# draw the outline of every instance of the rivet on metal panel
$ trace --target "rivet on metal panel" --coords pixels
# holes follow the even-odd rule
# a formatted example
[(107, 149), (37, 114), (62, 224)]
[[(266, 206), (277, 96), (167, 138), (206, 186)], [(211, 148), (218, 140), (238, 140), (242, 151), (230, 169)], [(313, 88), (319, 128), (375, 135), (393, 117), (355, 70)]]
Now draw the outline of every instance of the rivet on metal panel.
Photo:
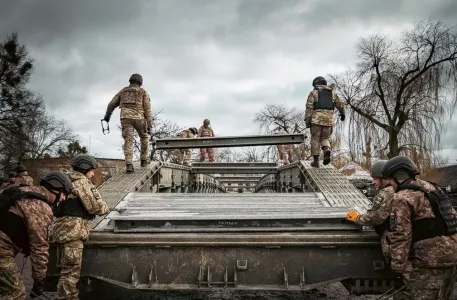
[(131, 278), (132, 282), (132, 286), (135, 287), (138, 285), (138, 276), (137, 271), (135, 266), (133, 266), (132, 272), (132, 276)]
[(247, 269), (247, 260), (237, 260), (236, 262), (236, 266), (238, 270), (243, 270)]

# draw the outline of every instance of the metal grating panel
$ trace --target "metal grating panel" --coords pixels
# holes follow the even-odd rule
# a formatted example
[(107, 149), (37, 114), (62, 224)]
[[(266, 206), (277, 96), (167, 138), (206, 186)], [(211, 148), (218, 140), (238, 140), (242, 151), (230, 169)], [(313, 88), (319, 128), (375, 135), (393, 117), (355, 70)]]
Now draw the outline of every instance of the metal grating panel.
[(302, 168), (301, 168), (307, 181), (311, 186), (315, 192), (322, 192), (329, 203), (333, 207), (352, 207), (357, 206), (363, 208), (368, 208), (371, 204), (369, 200), (339, 171), (330, 164), (325, 166), (321, 164), (319, 168), (313, 168), (310, 161), (301, 161)]

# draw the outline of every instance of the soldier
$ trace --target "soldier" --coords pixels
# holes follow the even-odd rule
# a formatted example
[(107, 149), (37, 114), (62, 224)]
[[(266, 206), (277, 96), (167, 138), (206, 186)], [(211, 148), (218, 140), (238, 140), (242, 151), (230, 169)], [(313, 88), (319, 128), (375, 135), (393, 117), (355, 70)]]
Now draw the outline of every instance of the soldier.
[(40, 182), (40, 186), (12, 187), (4, 191), (0, 197), (7, 197), (8, 204), (0, 209), (0, 299), (26, 299), (25, 288), (14, 259), (19, 252), (23, 252), (25, 256), (30, 256), (32, 268), (33, 287), (32, 292), (38, 296), (43, 293), (44, 280), (46, 276), (48, 260), (48, 229), (51, 224), (53, 216), (51, 206), (66, 199), (67, 195), (71, 193), (72, 185), (68, 177), (62, 173), (53, 171), (48, 173)]
[(70, 179), (73, 184), (73, 189), (72, 193), (65, 202), (61, 203), (54, 211), (55, 220), (53, 225), (52, 240), (59, 245), (59, 249), (61, 254), (61, 274), (57, 287), (58, 299), (78, 299), (78, 290), (75, 286), (79, 280), (81, 268), (83, 249), (83, 241), (87, 241), (89, 234), (89, 221), (93, 219), (96, 215), (104, 215), (108, 213), (109, 209), (107, 205), (102, 199), (98, 191), (89, 180), (94, 176), (94, 172), (98, 167), (96, 160), (90, 155), (81, 154), (76, 156), (72, 160), (71, 165), (74, 171), (70, 173)]
[(419, 173), (416, 166), (410, 158), (403, 156), (397, 156), (387, 161), (383, 168), (383, 176), (387, 179), (396, 192), (392, 200), (392, 209), (389, 222), (389, 230), (391, 265), (392, 270), (396, 272), (400, 280), (408, 265), (412, 264), (412, 270), (407, 281), (405, 281), (405, 286), (410, 298), (419, 300), (426, 299), (450, 299), (452, 294), (457, 274), (456, 270), (457, 260), (457, 220), (456, 213), (452, 207), (448, 197), (435, 185), (415, 178)]
[[(215, 136), (213, 131), (211, 127), (210, 126), (210, 120), (206, 118), (203, 122), (203, 126), (200, 127), (198, 131), (198, 136), (201, 137), (213, 137)], [(206, 158), (206, 152), (208, 155), (208, 161), (210, 162), (214, 162), (214, 153), (213, 148), (200, 148), (200, 162), (204, 162)]]
[[(196, 128), (194, 127), (190, 128), (189, 128), (182, 131), (178, 134), (178, 137), (183, 138), (193, 138), (197, 137), (198, 132)], [(180, 151), (183, 157), (182, 164), (190, 166), (191, 164), (191, 160), (192, 150), (190, 149), (180, 149)]]
[(14, 185), (16, 180), (16, 176), (17, 176), (15, 172), (9, 172), (9, 177), (7, 182), (3, 183), (1, 187), (0, 188), (0, 192), (1, 192), (10, 187)]
[(320, 76), (314, 79), (312, 84), (314, 88), (310, 93), (307, 100), (306, 107), (305, 118), (306, 128), (310, 128), (311, 136), (311, 153), (313, 156), (314, 160), (310, 165), (317, 168), (319, 167), (320, 146), (324, 152), (323, 164), (326, 165), (330, 163), (331, 157), (331, 153), (329, 139), (332, 133), (334, 124), (333, 116), (335, 107), (340, 113), (341, 122), (345, 120), (344, 104), (339, 98), (333, 88), (334, 85), (328, 86), (327, 85), (326, 79)]
[(150, 99), (148, 94), (141, 86), (143, 82), (142, 76), (138, 74), (132, 74), (129, 80), (130, 85), (117, 93), (108, 105), (104, 120), (108, 123), (115, 108), (119, 106), (121, 111), (120, 115), (122, 130), (122, 136), (124, 139), (124, 153), (126, 164), (126, 172), (130, 173), (134, 171), (132, 160), (133, 158), (133, 142), (134, 130), (136, 130), (140, 138), (141, 144), (141, 166), (144, 167), (149, 164), (148, 149), (149, 136), (152, 129), (152, 115)]
[(24, 186), (33, 186), (33, 179), (29, 176), (25, 166), (21, 164), (19, 164), (16, 168), (17, 177), (16, 178), (15, 185)]
[[(278, 156), (280, 163), (284, 165), (289, 164), (292, 157), (292, 145), (287, 144), (285, 145), (277, 145)], [(278, 129), (276, 132), (276, 134), (287, 134), (287, 132), (283, 129)]]

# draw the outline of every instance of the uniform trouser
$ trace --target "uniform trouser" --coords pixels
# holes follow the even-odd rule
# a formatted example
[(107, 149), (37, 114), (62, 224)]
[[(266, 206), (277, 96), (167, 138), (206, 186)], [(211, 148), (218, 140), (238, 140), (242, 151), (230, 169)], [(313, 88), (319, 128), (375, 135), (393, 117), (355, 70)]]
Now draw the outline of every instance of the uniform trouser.
[(188, 165), (192, 164), (191, 163), (192, 150), (190, 149), (182, 149), (180, 150), (182, 155), (183, 155), (183, 163)]
[(59, 245), (60, 257), (61, 269), (61, 273), (57, 287), (57, 299), (74, 300), (78, 300), (78, 290), (76, 286), (79, 281), (82, 261), (83, 247), (83, 242), (79, 240)]
[(200, 162), (204, 162), (206, 157), (206, 152), (208, 155), (208, 161), (210, 162), (214, 162), (214, 152), (213, 148), (200, 148)]
[(451, 298), (457, 277), (457, 272), (455, 267), (428, 268), (422, 267), (413, 267), (409, 279), (405, 281), (406, 291), (409, 296), (409, 299), (413, 300), (448, 300)]
[(333, 130), (333, 126), (323, 126), (315, 124), (311, 124), (310, 133), (311, 131), (311, 153), (314, 157), (316, 155), (320, 155), (321, 146), (322, 147), (329, 147), (330, 149), (330, 144), (329, 139), (331, 135)]
[(148, 148), (149, 136), (147, 130), (147, 121), (143, 119), (121, 119), (122, 132), (122, 136), (124, 139), (124, 152), (125, 160), (126, 164), (132, 164), (133, 152), (133, 145), (134, 129), (138, 134), (140, 139), (141, 147), (140, 145), (141, 152), (140, 156), (142, 160), (148, 161)]
[(277, 147), (279, 159), (281, 161), (285, 164), (288, 163), (290, 163), (291, 157), (291, 149), (289, 145), (278, 145)]
[(26, 300), (26, 294), (25, 287), (22, 281), (21, 275), (15, 262), (14, 257), (0, 257), (0, 300)]

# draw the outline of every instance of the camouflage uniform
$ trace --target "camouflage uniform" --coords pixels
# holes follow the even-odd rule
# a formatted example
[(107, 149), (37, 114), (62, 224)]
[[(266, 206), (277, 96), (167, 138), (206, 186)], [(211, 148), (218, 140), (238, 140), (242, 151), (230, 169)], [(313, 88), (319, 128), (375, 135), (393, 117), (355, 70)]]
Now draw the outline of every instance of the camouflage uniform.
[[(78, 299), (78, 290), (76, 286), (80, 276), (83, 250), (83, 242), (89, 238), (90, 220), (72, 216), (64, 216), (55, 219), (53, 226), (52, 241), (59, 244), (61, 267), (61, 274), (57, 287), (58, 299)], [(73, 193), (68, 197), (75, 197), (80, 199), (87, 212), (92, 215), (103, 215), (108, 213), (109, 209), (107, 205), (102, 199), (99, 193), (88, 178), (84, 174), (75, 171), (70, 173), (70, 178), (73, 184)]]
[(16, 178), (15, 185), (22, 186), (33, 186), (33, 179), (29, 176), (27, 172), (26, 171), (24, 172), (18, 173)]
[(277, 147), (279, 159), (283, 164), (289, 164), (291, 160), (292, 156), (292, 145), (277, 145)]
[(310, 125), (311, 137), (311, 153), (313, 156), (320, 155), (320, 147), (330, 147), (329, 139), (333, 131), (333, 126), (335, 125), (334, 118), (334, 111), (330, 110), (314, 110), (314, 104), (318, 99), (318, 90), (326, 89), (327, 90), (332, 90), (333, 99), (335, 106), (339, 111), (341, 115), (344, 115), (344, 104), (337, 95), (330, 87), (323, 85), (316, 85), (316, 89), (310, 92), (306, 103), (305, 122), (306, 124)]
[(140, 138), (141, 144), (141, 161), (149, 161), (148, 154), (148, 146), (149, 138), (148, 127), (152, 126), (152, 112), (150, 100), (148, 93), (143, 88), (136, 84), (132, 83), (117, 93), (108, 105), (106, 113), (107, 116), (111, 116), (115, 108), (119, 106), (121, 111), (120, 115), (122, 130), (122, 136), (124, 139), (124, 152), (126, 165), (128, 164), (132, 164), (133, 154), (133, 144), (134, 130), (136, 130)]
[(4, 191), (6, 189), (10, 187), (15, 185), (15, 183), (7, 182), (3, 183), (0, 187), (0, 193)]
[[(406, 289), (410, 296), (410, 299), (450, 299), (456, 278), (457, 252), (457, 234), (446, 236), (438, 236), (417, 241), (413, 245), (412, 240), (412, 221), (435, 217), (430, 203), (423, 193), (424, 192), (404, 189), (395, 194), (392, 201), (393, 205), (391, 214), (389, 238), (390, 242), (391, 266), (394, 271), (403, 273), (410, 263), (413, 269), (409, 275), (409, 280), (405, 281)], [(428, 190), (434, 190), (434, 186), (426, 182), (417, 180), (410, 182), (421, 185)]]
[[(180, 149), (180, 151), (183, 156), (183, 162), (181, 162), (185, 165), (191, 165), (191, 161), (192, 151), (191, 149)], [(185, 129), (178, 134), (178, 137), (183, 138), (193, 138), (197, 137), (188, 129)]]
[[(200, 162), (204, 162), (206, 158), (206, 154), (208, 154), (208, 161), (210, 162), (214, 162), (214, 152), (213, 148), (200, 148)], [(201, 126), (198, 131), (198, 135), (201, 137), (213, 137), (215, 136), (213, 131), (211, 127), (208, 126), (208, 127)]]
[[(43, 281), (46, 276), (48, 260), (48, 252), (49, 248), (48, 239), (48, 229), (51, 225), (53, 216), (51, 207), (42, 200), (34, 199), (21, 199), (16, 201), (9, 211), (17, 215), (23, 219), (28, 232), (29, 245), (29, 249), (19, 249), (5, 233), (0, 230), (0, 299), (26, 299), (25, 288), (19, 271), (14, 260), (15, 256), (22, 251), (26, 256), (30, 255), (32, 270), (32, 277), (35, 282)], [(48, 192), (44, 187), (28, 186), (20, 189), (25, 192), (32, 192), (39, 193), (48, 198)]]

